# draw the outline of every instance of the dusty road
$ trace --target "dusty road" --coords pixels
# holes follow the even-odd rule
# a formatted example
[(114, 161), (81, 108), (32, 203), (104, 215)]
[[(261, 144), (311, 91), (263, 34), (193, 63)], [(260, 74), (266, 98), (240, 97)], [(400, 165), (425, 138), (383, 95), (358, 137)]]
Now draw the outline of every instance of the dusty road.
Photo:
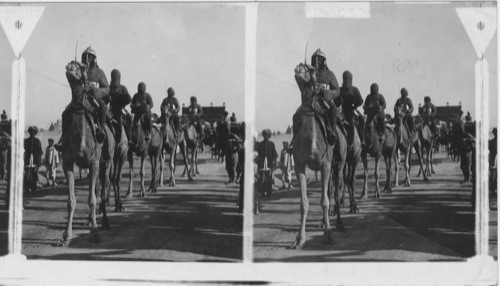
[[(313, 181), (309, 186), (310, 207), (307, 222), (307, 242), (302, 250), (287, 249), (294, 240), (298, 232), (300, 224), (300, 192), (297, 187), (291, 191), (277, 191), (270, 198), (262, 200), (262, 213), (254, 218), (254, 259), (258, 262), (278, 261), (283, 262), (373, 261), (451, 261), (462, 260), (475, 254), (474, 231), (475, 216), (470, 204), (471, 184), (462, 185), (458, 182), (462, 179), (459, 164), (446, 159), (444, 154), (437, 154), (442, 162), (435, 168), (436, 174), (431, 177), (429, 182), (425, 182), (420, 178), (416, 178), (416, 168), (412, 169), (412, 188), (397, 187), (392, 194), (382, 193), (380, 199), (373, 198), (374, 187), (373, 170), (373, 163), (369, 162), (370, 175), (369, 184), (370, 198), (358, 201), (360, 213), (348, 214), (348, 200), (341, 212), (346, 232), (335, 232), (336, 242), (332, 245), (323, 245), (323, 231), (318, 227), (322, 213), (320, 202), (320, 185), (314, 181), (314, 172), (309, 171), (308, 175)], [(490, 254), (497, 256), (497, 211), (490, 211)], [(362, 165), (357, 168), (358, 177), (356, 185), (357, 197), (362, 191)], [(381, 170), (381, 181), (385, 182), (385, 169)], [(281, 187), (281, 182), (276, 179), (277, 184)], [(404, 175), (400, 173), (400, 183)], [(332, 219), (333, 227), (336, 221)]]
[[(201, 161), (199, 167), (201, 174), (195, 178), (195, 182), (188, 182), (186, 178), (180, 178), (182, 167), (176, 170), (177, 186), (173, 188), (169, 187), (161, 187), (156, 194), (147, 193), (147, 198), (124, 199), (125, 212), (121, 213), (113, 213), (114, 206), (108, 207), (111, 230), (101, 232), (103, 242), (98, 244), (88, 242), (87, 235), (90, 229), (84, 225), (89, 210), (87, 202), (87, 181), (78, 181), (76, 190), (77, 200), (73, 230), (75, 239), (67, 246), (63, 248), (54, 246), (61, 237), (67, 220), (67, 187), (62, 185), (40, 189), (35, 195), (26, 196), (23, 217), (23, 254), (30, 259), (98, 260), (171, 261), (215, 261), (234, 262), (242, 260), (242, 215), (238, 213), (236, 203), (238, 192), (237, 186), (226, 186), (227, 174), (223, 165), (209, 158), (209, 154), (200, 154)], [(122, 184), (122, 195), (125, 195), (128, 182), (128, 163), (126, 163)], [(139, 187), (139, 175), (136, 167), (134, 195), (137, 195)], [(146, 183), (150, 180), (149, 160), (146, 171)], [(139, 166), (136, 158), (134, 166)], [(97, 218), (100, 226), (101, 216)]]

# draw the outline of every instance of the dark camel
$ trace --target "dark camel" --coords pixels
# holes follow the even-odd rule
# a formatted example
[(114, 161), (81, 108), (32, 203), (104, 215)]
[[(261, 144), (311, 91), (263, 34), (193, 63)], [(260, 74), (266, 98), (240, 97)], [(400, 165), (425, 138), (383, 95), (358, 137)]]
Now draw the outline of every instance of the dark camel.
[[(329, 213), (330, 199), (333, 192), (332, 171), (335, 178), (335, 193), (334, 195), (336, 206), (339, 206), (339, 200), (338, 191), (343, 183), (343, 178), (342, 173), (344, 169), (346, 158), (347, 145), (344, 137), (337, 126), (337, 132), (338, 136), (337, 141), (334, 146), (327, 144), (323, 129), (318, 122), (315, 113), (309, 105), (303, 104), (298, 109), (296, 113), (298, 126), (293, 129), (297, 131), (292, 141), (292, 147), (295, 164), (295, 172), (300, 186), (301, 194), (301, 221), (300, 230), (295, 241), (291, 244), (291, 249), (302, 248), (306, 240), (306, 222), (309, 205), (307, 193), (307, 184), (305, 171), (307, 166), (314, 171), (320, 170), (322, 183), (321, 186), (322, 193), (321, 204), (323, 211), (323, 216), (324, 238), (326, 243), (333, 243), (333, 236), (330, 228)], [(296, 80), (302, 93), (303, 98), (313, 98), (314, 74), (306, 71), (305, 76), (300, 74), (296, 75)], [(335, 207), (337, 218), (336, 225), (338, 229), (344, 229), (340, 214), (340, 207)], [(302, 63), (298, 68), (307, 69)], [(336, 94), (329, 94), (333, 97)]]
[[(411, 182), (409, 172), (410, 172), (411, 154), (411, 150), (413, 146), (417, 154), (419, 160), (420, 168), (423, 169), (423, 165), (421, 155), (421, 144), (417, 132), (409, 132), (408, 127), (403, 121), (404, 113), (403, 109), (400, 105), (396, 111), (398, 120), (396, 122), (396, 127), (398, 138), (398, 150), (396, 153), (396, 172), (394, 184), (397, 188), (399, 181), (399, 174), (400, 155), (398, 151), (404, 152), (405, 156), (405, 187), (411, 187)], [(427, 176), (424, 171), (423, 178), (424, 176), (424, 181), (428, 181)]]
[[(163, 186), (163, 174), (164, 164), (166, 156), (166, 152), (170, 152), (170, 162), (169, 160), (170, 173), (169, 186), (176, 186), (175, 178), (176, 156), (176, 151), (179, 146), (183, 156), (185, 168), (186, 170), (188, 168), (187, 155), (186, 143), (184, 135), (185, 130), (181, 129), (178, 133), (177, 137), (175, 136), (173, 127), (169, 120), (170, 114), (164, 111), (161, 120), (162, 124), (163, 142), (163, 149), (160, 155), (160, 174), (158, 184), (159, 186)], [(191, 175), (188, 171), (188, 180), (192, 181)]]
[[(140, 196), (145, 198), (144, 179), (145, 173), (144, 168), (145, 170), (144, 162), (147, 156), (149, 156), (151, 164), (151, 173), (152, 177), (148, 191), (151, 192), (156, 193), (156, 169), (163, 146), (163, 133), (155, 126), (153, 126), (150, 135), (150, 140), (146, 141), (146, 133), (141, 123), (142, 119), (132, 126), (130, 134), (132, 140), (132, 144), (129, 148), (128, 153), (128, 159), (130, 168), (129, 171), (130, 177), (128, 191), (126, 197), (130, 198), (133, 197), (133, 155), (135, 154), (141, 158), (140, 174), (141, 180)], [(146, 114), (142, 115), (146, 117)]]
[[(66, 76), (72, 91), (72, 99), (70, 105), (71, 111), (66, 119), (67, 129), (62, 139), (62, 146), (63, 168), (68, 185), (69, 194), (68, 199), (68, 217), (67, 226), (62, 238), (57, 245), (63, 246), (68, 244), (72, 238), (72, 229), (73, 217), (76, 206), (74, 164), (81, 168), (88, 168), (89, 172), (88, 179), (89, 179), (88, 202), (90, 210), (91, 231), (90, 240), (94, 242), (100, 242), (101, 240), (97, 227), (96, 216), (96, 198), (95, 191), (101, 155), (102, 144), (98, 144), (95, 137), (95, 130), (86, 113), (84, 106), (88, 104), (89, 97), (84, 91), (84, 87), (86, 71), (84, 66), (74, 61), (73, 61), (66, 66)], [(109, 226), (106, 211), (103, 214), (103, 227)]]

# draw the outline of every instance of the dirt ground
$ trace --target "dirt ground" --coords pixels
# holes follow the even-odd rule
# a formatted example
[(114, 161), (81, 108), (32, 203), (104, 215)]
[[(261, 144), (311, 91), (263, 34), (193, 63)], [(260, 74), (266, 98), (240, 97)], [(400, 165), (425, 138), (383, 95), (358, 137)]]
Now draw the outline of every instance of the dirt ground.
[[(382, 193), (379, 199), (373, 198), (374, 192), (373, 161), (369, 161), (369, 199), (358, 200), (359, 214), (348, 214), (349, 200), (346, 192), (346, 205), (341, 210), (341, 217), (346, 228), (346, 232), (334, 231), (335, 241), (334, 245), (323, 245), (323, 231), (319, 227), (322, 211), (320, 204), (320, 185), (315, 180), (313, 171), (308, 170), (308, 176), (311, 180), (308, 191), (310, 207), (306, 224), (307, 238), (305, 246), (299, 250), (288, 249), (298, 233), (300, 225), (300, 193), (298, 186), (291, 190), (277, 190), (268, 198), (262, 199), (262, 213), (254, 218), (254, 258), (256, 262), (319, 262), (342, 261), (459, 261), (475, 255), (475, 216), (470, 204), (471, 184), (460, 185), (462, 178), (459, 164), (445, 158), (446, 154), (437, 154), (435, 157), (439, 163), (435, 168), (436, 174), (431, 177), (429, 182), (424, 182), (421, 177), (416, 179), (416, 168), (412, 168), (412, 188), (396, 187), (391, 194)], [(490, 211), (490, 254), (497, 258), (497, 210)], [(357, 170), (356, 193), (358, 197), (361, 193), (363, 181), (361, 164)], [(385, 164), (381, 163), (381, 182), (385, 183)], [(281, 181), (274, 179), (277, 186), (281, 187)], [(400, 186), (404, 174), (400, 171)], [(332, 228), (336, 220), (332, 217)]]
[[(74, 240), (67, 246), (62, 248), (55, 246), (63, 234), (67, 218), (67, 187), (63, 185), (41, 188), (33, 195), (25, 196), (25, 209), (23, 213), (23, 253), (29, 259), (101, 260), (162, 261), (206, 261), (236, 262), (242, 260), (242, 229), (243, 215), (239, 214), (237, 204), (238, 186), (226, 186), (227, 176), (224, 164), (218, 163), (204, 152), (200, 157), (199, 170), (201, 174), (194, 178), (194, 182), (188, 182), (186, 177), (181, 179), (182, 167), (176, 169), (177, 186), (173, 188), (164, 186), (159, 188), (156, 194), (147, 193), (147, 198), (138, 198), (139, 183), (138, 158), (134, 162), (136, 173), (134, 177), (134, 199), (124, 199), (125, 212), (114, 213), (114, 196), (111, 196), (112, 205), (108, 209), (109, 219), (112, 229), (107, 231), (101, 231), (102, 243), (95, 244), (88, 241), (89, 228), (84, 225), (89, 210), (87, 202), (87, 180), (78, 180), (76, 189), (77, 205), (73, 227)], [(122, 183), (122, 196), (126, 194), (128, 183), (128, 163), (126, 163)], [(146, 165), (146, 190), (151, 176), (149, 160)], [(6, 233), (1, 232), (0, 245), (6, 245)], [(7, 213), (1, 212), (0, 217), (3, 226), (7, 219)], [(40, 175), (41, 183), (45, 183), (43, 166)], [(61, 184), (64, 180), (60, 166), (58, 172)], [(98, 215), (99, 226), (102, 216)]]

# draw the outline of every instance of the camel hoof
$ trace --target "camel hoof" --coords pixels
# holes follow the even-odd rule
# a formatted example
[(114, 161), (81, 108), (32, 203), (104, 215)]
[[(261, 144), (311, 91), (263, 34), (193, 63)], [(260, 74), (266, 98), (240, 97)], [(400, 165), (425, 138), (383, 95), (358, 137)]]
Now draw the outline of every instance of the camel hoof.
[(194, 178), (190, 177), (189, 176), (188, 181), (193, 181), (193, 179)]
[(92, 243), (98, 243), (102, 242), (102, 239), (97, 228), (93, 228), (90, 233), (89, 240)]
[(305, 238), (304, 240), (299, 237), (297, 237), (295, 241), (291, 244), (290, 249), (302, 249), (305, 244)]
[(423, 181), (429, 181), (428, 177), (426, 177), (428, 176), (424, 177)]
[(66, 247), (69, 243), (71, 241), (71, 237), (68, 236), (66, 231), (65, 233), (64, 231), (63, 236), (59, 241), (58, 241), (56, 245), (59, 247)]
[(124, 198), (129, 199), (133, 198), (132, 192), (131, 194), (130, 192), (128, 193), (124, 196)]
[(366, 193), (367, 192), (364, 192), (360, 195), (359, 199), (364, 199), (366, 196), (367, 198)]

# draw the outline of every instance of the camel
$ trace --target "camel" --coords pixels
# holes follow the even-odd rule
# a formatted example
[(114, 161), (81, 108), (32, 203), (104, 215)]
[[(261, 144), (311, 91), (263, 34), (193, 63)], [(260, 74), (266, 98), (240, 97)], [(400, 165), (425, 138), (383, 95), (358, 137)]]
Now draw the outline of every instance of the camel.
[[(421, 170), (423, 167), (421, 152), (421, 144), (417, 132), (409, 132), (408, 127), (403, 121), (404, 113), (403, 109), (401, 106), (396, 109), (397, 119), (396, 124), (398, 139), (397, 138), (398, 146), (398, 150), (396, 153), (396, 171), (394, 184), (397, 188), (399, 181), (399, 174), (400, 155), (398, 151), (404, 152), (405, 156), (405, 187), (410, 187), (411, 185), (410, 174), (409, 176), (411, 165), (411, 150), (413, 146), (417, 154)], [(423, 175), (424, 181), (428, 181), (427, 175), (424, 171)]]
[[(185, 168), (186, 170), (188, 168), (187, 155), (186, 142), (184, 134), (185, 130), (180, 130), (176, 139), (174, 132), (173, 126), (170, 122), (170, 114), (167, 112), (163, 112), (161, 120), (162, 121), (163, 145), (163, 149), (160, 155), (160, 173), (158, 185), (163, 187), (163, 172), (166, 155), (164, 152), (170, 152), (170, 163), (169, 161), (170, 173), (169, 186), (176, 186), (175, 179), (176, 155), (176, 151), (179, 146), (183, 156)], [(193, 180), (189, 171), (188, 174), (188, 180), (191, 181)]]
[[(133, 155), (135, 154), (140, 157), (141, 161), (140, 170), (139, 175), (140, 173), (141, 182), (140, 197), (145, 197), (144, 182), (145, 170), (144, 162), (147, 156), (149, 156), (151, 164), (151, 173), (152, 177), (148, 191), (151, 192), (156, 193), (157, 190), (156, 185), (156, 169), (163, 146), (163, 135), (158, 127), (154, 126), (152, 128), (149, 141), (146, 141), (146, 132), (141, 124), (142, 118), (136, 122), (138, 123), (132, 125), (131, 128), (130, 134), (133, 144), (129, 147), (127, 156), (129, 163), (129, 174), (130, 176), (128, 190), (126, 195), (127, 199), (133, 197)], [(146, 117), (146, 114), (141, 115)]]
[(361, 159), (361, 151), (362, 151), (360, 138), (356, 127), (350, 128), (349, 129), (346, 125), (344, 129), (345, 129), (348, 134), (347, 138), (351, 138), (347, 142), (346, 164), (344, 171), (344, 187), (342, 190), (342, 198), (339, 200), (342, 206), (344, 199), (344, 191), (346, 187), (349, 193), (350, 207), (350, 213), (355, 213), (359, 211), (357, 205), (356, 201), (354, 188), (355, 184), (355, 174), (357, 166)]
[[(68, 197), (68, 217), (67, 226), (58, 245), (63, 246), (67, 245), (72, 239), (72, 229), (73, 217), (76, 206), (74, 164), (81, 168), (89, 168), (89, 178), (88, 202), (90, 210), (91, 231), (90, 238), (91, 242), (100, 242), (101, 240), (97, 226), (96, 217), (96, 198), (95, 191), (99, 169), (99, 161), (101, 157), (102, 144), (97, 143), (95, 136), (95, 131), (93, 125), (86, 111), (86, 107), (89, 99), (87, 93), (84, 92), (84, 86), (86, 75), (86, 68), (74, 60), (66, 66), (66, 75), (72, 91), (72, 99), (69, 107), (71, 110), (68, 114), (68, 118), (64, 119), (68, 127), (62, 139), (62, 148), (63, 168), (68, 185), (69, 196)], [(108, 221), (106, 212), (103, 212), (103, 219), (102, 223), (105, 228)]]
[[(198, 174), (200, 174), (198, 170), (198, 149), (200, 137), (197, 131), (196, 132), (196, 127), (192, 124), (188, 123), (186, 128), (184, 132), (184, 136), (186, 144), (187, 151), (191, 153), (190, 165), (189, 170), (186, 166), (181, 176), (184, 177), (186, 173), (190, 173), (191, 177), (195, 177)], [(189, 158), (189, 153), (188, 156)]]
[[(295, 241), (291, 244), (291, 249), (302, 248), (306, 240), (306, 220), (309, 207), (309, 203), (307, 195), (306, 166), (314, 171), (321, 170), (321, 186), (322, 193), (321, 204), (323, 211), (323, 216), (324, 238), (326, 243), (333, 243), (333, 236), (330, 228), (329, 213), (330, 199), (333, 191), (332, 172), (335, 179), (335, 193), (334, 195), (336, 206), (339, 206), (339, 200), (338, 191), (343, 182), (343, 176), (341, 175), (345, 166), (347, 146), (345, 138), (336, 126), (338, 136), (334, 146), (328, 144), (322, 128), (318, 122), (315, 112), (305, 101), (298, 109), (294, 116), (297, 120), (295, 130), (297, 131), (292, 140), (292, 150), (295, 162), (295, 172), (300, 186), (301, 194), (301, 221), (300, 230)], [(303, 74), (296, 74), (296, 79), (302, 94), (302, 98), (312, 98), (313, 101), (317, 99), (312, 95), (314, 83), (313, 74), (306, 72)], [(340, 214), (340, 207), (335, 208), (337, 218), (336, 225), (337, 229), (344, 229)], [(336, 95), (334, 91), (328, 91), (327, 97), (338, 96), (338, 89)], [(309, 70), (301, 63), (297, 69)]]
[(127, 160), (128, 148), (128, 141), (125, 130), (124, 126), (120, 125), (115, 127), (121, 128), (121, 135), (120, 140), (115, 142), (115, 145), (113, 157), (113, 165), (111, 175), (111, 184), (113, 187), (115, 198), (115, 211), (120, 212), (124, 210), (124, 208), (121, 200), (120, 187), (121, 180), (123, 167)]
[(423, 155), (425, 150), (426, 158), (426, 165), (425, 170), (419, 169), (417, 176), (418, 178), (424, 170), (428, 177), (435, 173), (433, 166), (433, 158), (435, 137), (430, 128), (429, 124), (425, 124), (425, 123), (420, 116), (416, 116), (416, 122), (418, 133), (419, 139), (421, 143), (421, 154)]
[[(368, 155), (375, 158), (375, 168), (374, 172), (375, 182), (375, 191), (374, 198), (380, 198), (379, 179), (379, 168), (380, 160), (383, 156), (386, 166), (386, 172), (387, 176), (384, 190), (387, 194), (392, 192), (391, 179), (391, 175), (392, 161), (396, 159), (397, 139), (395, 131), (389, 127), (385, 127), (384, 133), (382, 139), (380, 133), (376, 128), (376, 122), (373, 120), (386, 120), (381, 118), (376, 117), (371, 120), (367, 120), (368, 122), (365, 128), (364, 133), (365, 141), (361, 153), (361, 157), (363, 162), (364, 172), (364, 186), (360, 198), (368, 197)], [(379, 108), (376, 104), (373, 109), (378, 110)]]

